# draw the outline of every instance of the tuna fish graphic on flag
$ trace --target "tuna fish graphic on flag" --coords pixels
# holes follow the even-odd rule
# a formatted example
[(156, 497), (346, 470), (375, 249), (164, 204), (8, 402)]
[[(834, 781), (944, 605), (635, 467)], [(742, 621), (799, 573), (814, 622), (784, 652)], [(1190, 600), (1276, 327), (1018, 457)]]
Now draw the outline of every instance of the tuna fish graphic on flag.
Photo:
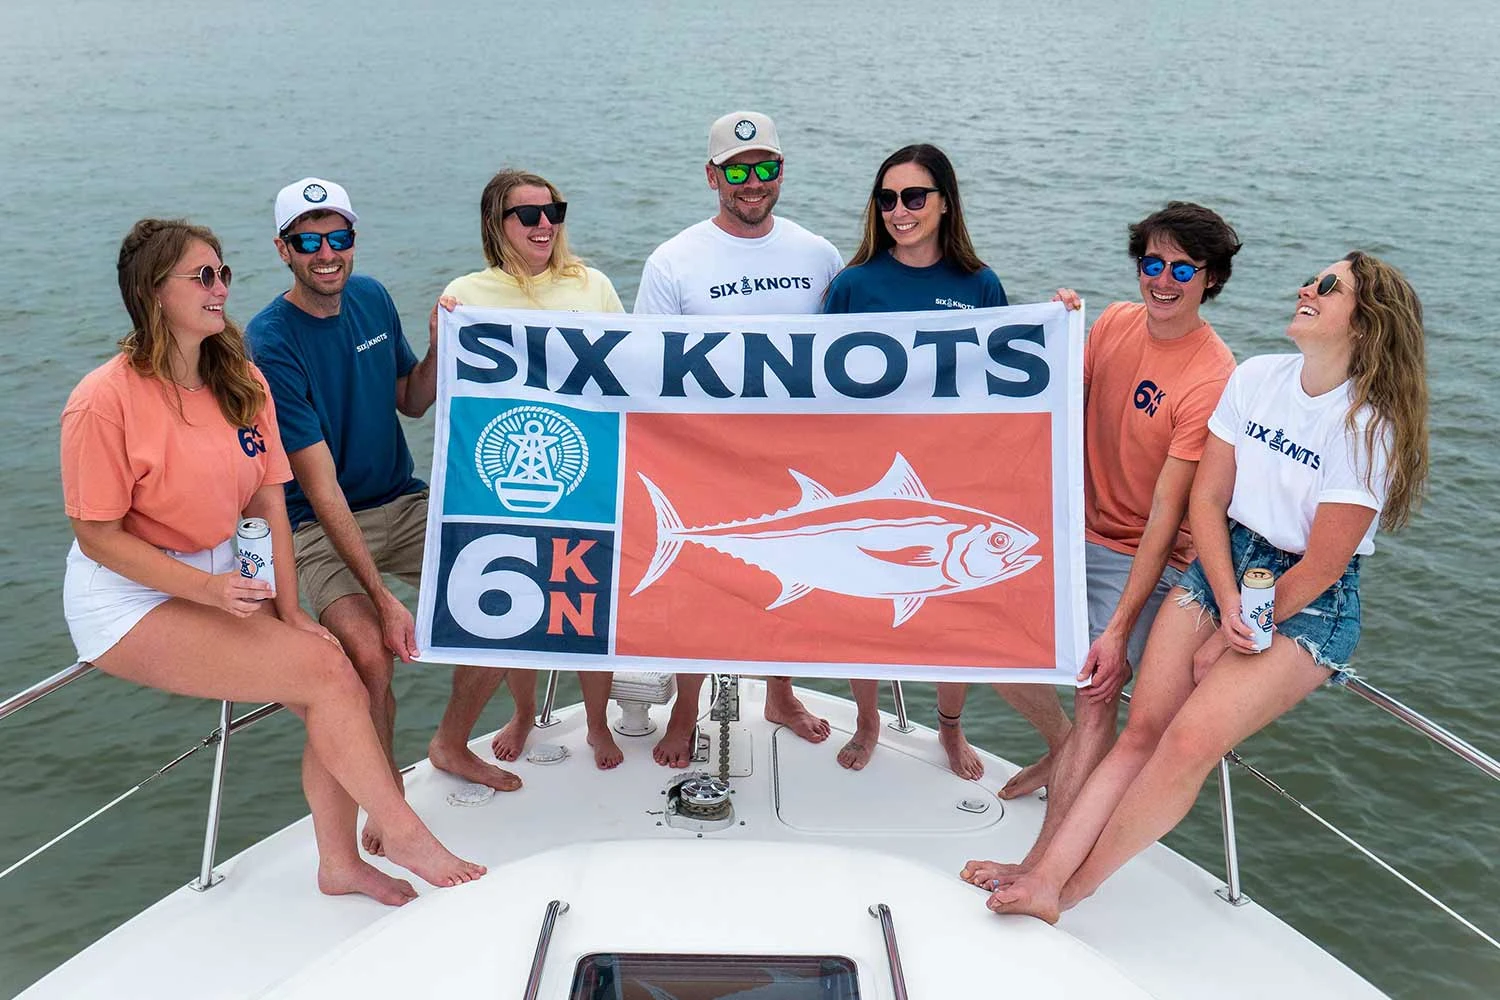
[(1046, 421), (1033, 415), (968, 414), (862, 418), (858, 424), (833, 416), (635, 415), (630, 419), (618, 649), (688, 657), (964, 665), (1048, 662), (1052, 649), (1048, 435)]
[(910, 620), (928, 598), (995, 584), (1031, 569), (1041, 558), (1024, 554), (1039, 540), (1032, 532), (1002, 517), (933, 498), (904, 457), (897, 453), (887, 474), (869, 489), (839, 497), (806, 475), (788, 470), (803, 492), (794, 507), (756, 518), (694, 528), (685, 527), (665, 494), (644, 475), (640, 475), (655, 505), (658, 541), (651, 565), (631, 596), (639, 593), (667, 571), (685, 542), (711, 548), (774, 574), (783, 589), (766, 610), (774, 610), (819, 589), (843, 595), (893, 601), (895, 628)]

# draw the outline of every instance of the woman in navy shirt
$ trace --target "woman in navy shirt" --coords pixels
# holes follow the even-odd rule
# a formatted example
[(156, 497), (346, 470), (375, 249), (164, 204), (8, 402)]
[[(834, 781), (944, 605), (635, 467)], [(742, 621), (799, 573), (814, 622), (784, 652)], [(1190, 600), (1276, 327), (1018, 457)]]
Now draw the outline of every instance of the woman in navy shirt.
[[(862, 242), (850, 262), (831, 282), (824, 300), (824, 313), (903, 312), (982, 308), (1009, 304), (998, 276), (976, 255), (965, 224), (956, 176), (949, 158), (933, 144), (915, 144), (898, 149), (879, 166), (865, 211)], [(964, 737), (960, 722), (966, 684), (938, 684), (939, 737), (955, 774), (972, 780), (983, 775), (983, 763)], [(1070, 725), (1051, 689), (1037, 686), (997, 686), (997, 691), (1035, 725), (1052, 748), (1061, 745)], [(858, 709), (856, 732), (837, 755), (840, 765), (857, 771), (866, 765), (879, 739), (878, 681), (851, 680), (851, 687)]]

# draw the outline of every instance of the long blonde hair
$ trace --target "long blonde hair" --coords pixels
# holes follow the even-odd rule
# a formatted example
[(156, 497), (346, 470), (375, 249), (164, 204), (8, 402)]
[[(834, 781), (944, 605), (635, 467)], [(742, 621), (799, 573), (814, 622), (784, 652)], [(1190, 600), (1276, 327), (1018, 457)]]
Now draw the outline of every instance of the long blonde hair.
[[(207, 244), (223, 262), (221, 245), (210, 229), (179, 220), (143, 219), (136, 223), (121, 243), (117, 266), (118, 282), (123, 302), (134, 328), (119, 341), (119, 348), (135, 371), (177, 388), (171, 374), (171, 355), (175, 345), (157, 294), (194, 240)], [(226, 419), (234, 426), (250, 425), (265, 406), (265, 392), (251, 371), (242, 331), (225, 315), (223, 332), (202, 342), (197, 374), (210, 389)]]
[(1420, 505), (1429, 472), (1428, 414), (1429, 396), (1426, 380), (1425, 339), (1421, 304), (1412, 286), (1397, 268), (1360, 250), (1345, 256), (1353, 271), (1355, 304), (1351, 322), (1351, 404), (1347, 424), (1351, 432), (1355, 427), (1355, 413), (1368, 404), (1377, 416), (1365, 427), (1364, 446), (1371, 455), (1389, 427), (1388, 492), (1379, 523), (1386, 532), (1401, 529)]
[[(490, 266), (503, 270), (517, 281), (529, 299), (536, 300), (536, 279), (519, 253), (504, 237), (503, 220), (506, 199), (511, 190), (521, 186), (546, 187), (553, 201), (563, 201), (561, 193), (548, 181), (536, 174), (507, 168), (499, 172), (486, 184), (481, 196), (481, 232), (483, 251)], [(566, 222), (553, 227), (552, 244), (548, 267), (555, 275), (586, 280), (587, 275), (584, 262), (569, 250), (566, 234)]]

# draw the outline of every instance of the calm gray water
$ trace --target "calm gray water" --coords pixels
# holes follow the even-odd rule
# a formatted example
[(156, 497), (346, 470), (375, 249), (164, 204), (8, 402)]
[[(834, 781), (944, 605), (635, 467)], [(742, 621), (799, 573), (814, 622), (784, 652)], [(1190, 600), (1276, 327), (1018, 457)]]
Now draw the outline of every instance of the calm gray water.
[[(701, 169), (707, 122), (738, 105), (776, 116), (789, 159), (780, 211), (853, 251), (863, 197), (878, 161), (907, 141), (936, 141), (958, 164), (974, 240), (1017, 302), (1047, 297), (1062, 282), (1082, 290), (1094, 308), (1137, 294), (1123, 228), (1172, 197), (1204, 201), (1235, 222), (1246, 246), (1210, 319), (1240, 357), (1278, 349), (1299, 281), (1355, 246), (1388, 256), (1412, 278), (1428, 310), (1434, 459), (1431, 498), (1412, 529), (1381, 541), (1365, 575), (1367, 630), (1356, 661), (1367, 677), (1494, 753), (1499, 702), (1491, 658), (1499, 532), (1492, 268), (1500, 260), (1493, 147), (1500, 20), (1487, 0), (1311, 5), (1303, 2), (978, 4), (764, 0), (751, 4), (452, 4), (367, 0), (356, 14), (278, 0), (208, 5), (159, 0), (6, 0), (0, 11), (0, 391), (8, 456), (0, 525), (0, 693), (9, 693), (72, 661), (60, 603), (61, 563), (71, 536), (59, 502), (56, 420), (69, 390), (124, 331), (112, 267), (121, 235), (142, 215), (188, 215), (218, 231), (237, 276), (229, 311), (243, 323), (285, 285), (272, 245), (271, 201), (278, 186), (311, 172), (343, 181), (361, 215), (358, 268), (385, 281), (419, 339), (429, 301), (450, 277), (481, 267), (476, 204), (482, 184), (505, 164), (543, 172), (566, 192), (572, 242), (632, 300), (642, 260), (659, 241), (712, 212)], [(1500, 933), (1500, 795), (1490, 783), (1353, 697), (1325, 691), (1242, 747), (1249, 759), (1493, 933)], [(1500, 956), (1271, 795), (1243, 780), (1236, 784), (1246, 885), (1249, 893), (1396, 997), (1455, 998), (1500, 993)], [(202, 754), (24, 872), (0, 883), (0, 994), (9, 995), (195, 873), (209, 765)], [(218, 708), (93, 676), (0, 727), (0, 867), (148, 774), (215, 725)], [(224, 851), (237, 850), (301, 814), (296, 722), (278, 717), (244, 739), (229, 782)], [(420, 757), (446, 694), (446, 671), (414, 669), (400, 675), (399, 757)], [(990, 697), (974, 697), (970, 734), (1022, 761), (1037, 753), (1037, 740)], [(1214, 870), (1221, 865), (1213, 787), (1169, 843)], [(430, 461), (430, 419), (408, 428), (420, 466)], [(931, 697), (917, 691), (913, 711), (930, 719)]]

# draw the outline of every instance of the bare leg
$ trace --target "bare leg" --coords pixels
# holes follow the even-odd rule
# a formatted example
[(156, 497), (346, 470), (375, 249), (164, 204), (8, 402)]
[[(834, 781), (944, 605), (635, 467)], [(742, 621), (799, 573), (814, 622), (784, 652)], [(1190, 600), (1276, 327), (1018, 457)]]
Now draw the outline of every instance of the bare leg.
[(1053, 754), (1044, 820), (1036, 842), (1021, 863), (1021, 869), (1028, 869), (1041, 858), (1087, 780), (1113, 746), (1117, 737), (1118, 698), (1103, 702), (1075, 695), (1075, 716), (1073, 726), (1061, 748)]
[(852, 679), (849, 684), (857, 709), (856, 732), (838, 753), (837, 760), (840, 765), (848, 769), (858, 771), (866, 766), (879, 740), (880, 735), (879, 696), (879, 681), (864, 679)]
[(701, 690), (706, 674), (678, 674), (676, 678), (677, 684), (677, 693), (665, 732), (653, 749), (653, 758), (658, 764), (675, 768), (685, 768), (691, 761)]
[(511, 668), (507, 673), (508, 684), (513, 698), (515, 709), (512, 718), (496, 735), (492, 741), (492, 749), (498, 759), (504, 761), (515, 761), (524, 752), (525, 744), (535, 726), (537, 708), (536, 697), (537, 670)]
[(470, 782), (481, 784), (502, 792), (518, 789), (523, 784), (519, 776), (480, 759), (467, 745), (472, 731), (489, 700), (510, 671), (501, 669), (472, 666), (458, 666), (453, 671), (450, 697), (439, 725), (428, 746), (429, 757), (434, 767)]
[[(454, 885), (483, 875), (484, 867), (454, 857), (436, 839), (405, 802), (371, 720), (368, 694), (347, 659), (330, 643), (261, 614), (241, 620), (219, 610), (174, 598), (152, 611), (113, 648), (94, 661), (101, 669), (129, 680), (179, 694), (233, 701), (278, 701), (298, 711), (305, 718), (311, 751), (320, 766), (381, 825), (390, 858), (436, 886)], [(328, 838), (342, 826), (353, 844), (352, 811), (332, 803), (314, 774), (313, 806)]]
[(1008, 884), (1002, 884), (990, 900), (989, 907), (1007, 912), (1030, 912), (1055, 922), (1060, 911), (1062, 888), (1084, 862), (1126, 790), (1153, 754), (1162, 734), (1193, 691), (1191, 656), (1214, 626), (1211, 620), (1203, 619), (1197, 606), (1183, 608), (1172, 601), (1164, 602), (1150, 634), (1132, 706), (1123, 734), (1089, 777), (1053, 836), (1050, 844), (1032, 868)]
[(596, 768), (611, 769), (618, 766), (623, 760), (623, 754), (616, 743), (608, 722), (608, 703), (612, 682), (612, 672), (580, 671), (579, 677), (585, 709), (587, 729), (587, 742), (592, 749)]
[[(324, 609), (319, 621), (338, 638), (365, 687), (369, 697), (371, 718), (392, 774), (399, 787), (403, 784), (403, 778), (394, 758), (393, 745), (396, 705), (391, 686), (394, 666), (392, 653), (385, 645), (379, 616), (369, 597), (362, 593), (340, 598)], [(379, 827), (372, 817), (367, 820), (361, 839), (364, 850), (373, 855), (384, 855)]]
[(1046, 742), (1048, 749), (1042, 758), (1022, 769), (1008, 781), (998, 794), (1003, 799), (1011, 799), (1027, 794), (1045, 785), (1049, 785), (1049, 799), (1051, 794), (1050, 784), (1056, 759), (1066, 741), (1072, 725), (1063, 711), (1056, 690), (1048, 685), (994, 684), (995, 691), (1033, 726)]
[(400, 906), (418, 895), (409, 881), (392, 877), (377, 869), (361, 858), (352, 834), (356, 822), (357, 806), (321, 763), (309, 745), (304, 751), (302, 769), (304, 792), (311, 808), (319, 860), (317, 883), (321, 892), (331, 895), (363, 894), (389, 905)]
[(950, 767), (954, 774), (967, 780), (976, 780), (984, 774), (984, 765), (965, 737), (961, 723), (961, 716), (967, 693), (967, 685), (962, 683), (941, 682), (936, 684), (939, 725), (938, 734), (940, 744), (947, 754)]
[(820, 743), (828, 738), (831, 728), (827, 720), (817, 717), (810, 713), (795, 695), (790, 677), (768, 677), (764, 715), (765, 719), (773, 724), (785, 726), (802, 738), (813, 743)]
[(1085, 862), (1066, 883), (1060, 899), (1063, 910), (1092, 894), (1107, 877), (1176, 826), (1191, 808), (1205, 780), (1225, 753), (1297, 704), (1326, 680), (1330, 671), (1317, 666), (1307, 652), (1286, 637), (1276, 635), (1271, 648), (1259, 654), (1225, 651), (1167, 728), (1155, 752), (1124, 794)]

